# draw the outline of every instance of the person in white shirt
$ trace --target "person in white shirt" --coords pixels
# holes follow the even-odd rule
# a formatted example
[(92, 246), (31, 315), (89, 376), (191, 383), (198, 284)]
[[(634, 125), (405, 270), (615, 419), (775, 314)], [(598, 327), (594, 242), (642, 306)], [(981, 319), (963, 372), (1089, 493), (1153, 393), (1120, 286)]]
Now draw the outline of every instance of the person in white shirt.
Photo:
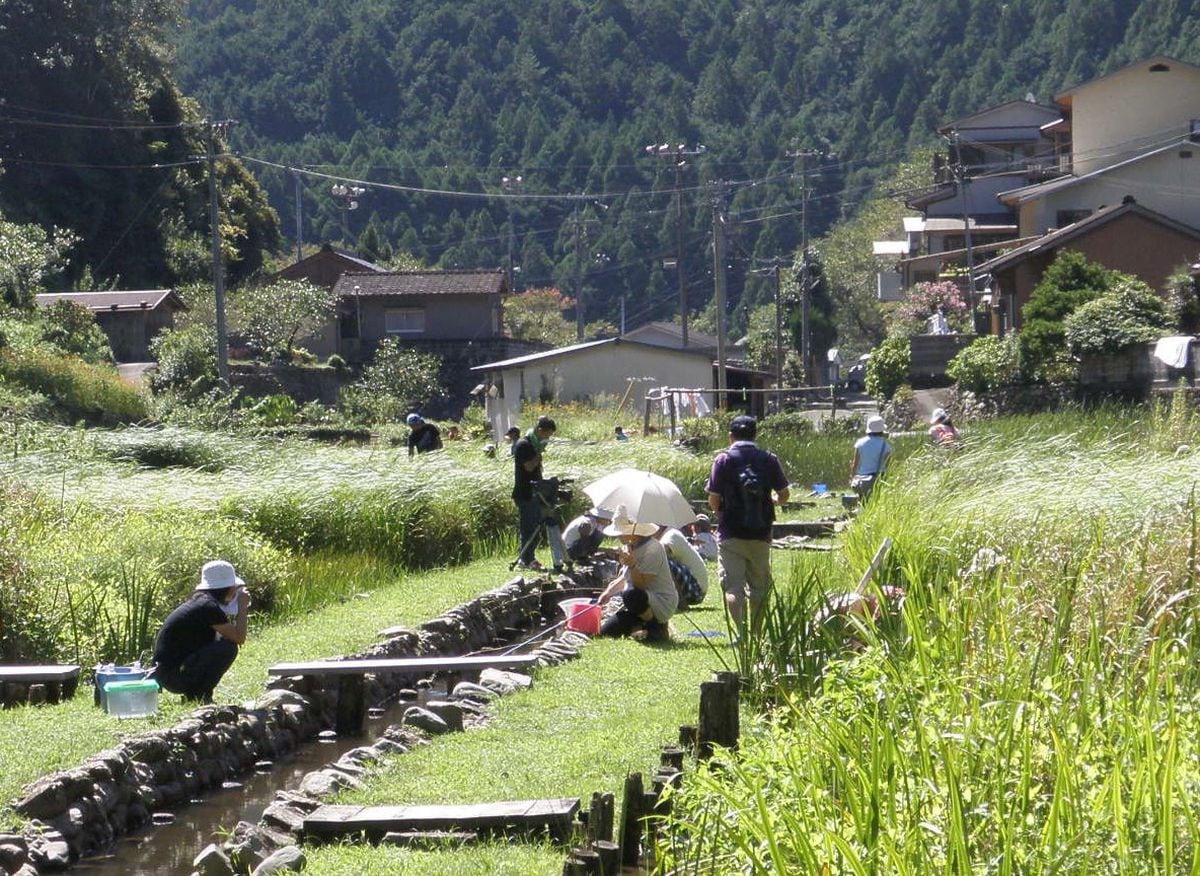
[(688, 539), (704, 561), (713, 561), (717, 559), (718, 553), (718, 546), (716, 538), (712, 532), (710, 518), (704, 514), (698, 514), (695, 522), (689, 525), (686, 532)]
[(568, 559), (572, 562), (578, 562), (593, 556), (599, 549), (605, 535), (604, 529), (612, 523), (613, 513), (607, 509), (595, 507), (569, 522), (562, 536)]
[(680, 530), (664, 526), (659, 529), (657, 538), (666, 550), (673, 579), (679, 594), (679, 610), (686, 610), (688, 607), (702, 603), (708, 590), (708, 570), (701, 556)]

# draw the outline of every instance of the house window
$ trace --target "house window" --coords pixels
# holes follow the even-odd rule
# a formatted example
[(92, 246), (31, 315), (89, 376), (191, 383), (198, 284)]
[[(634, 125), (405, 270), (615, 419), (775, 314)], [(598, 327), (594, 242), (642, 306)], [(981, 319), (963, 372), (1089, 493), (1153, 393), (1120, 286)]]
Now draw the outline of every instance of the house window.
[(388, 308), (385, 312), (385, 330), (387, 334), (417, 334), (425, 332), (425, 309), (420, 307), (411, 307), (409, 308)]
[(1056, 214), (1056, 228), (1063, 228), (1090, 216), (1092, 211), (1087, 209), (1073, 209), (1069, 210), (1059, 210)]

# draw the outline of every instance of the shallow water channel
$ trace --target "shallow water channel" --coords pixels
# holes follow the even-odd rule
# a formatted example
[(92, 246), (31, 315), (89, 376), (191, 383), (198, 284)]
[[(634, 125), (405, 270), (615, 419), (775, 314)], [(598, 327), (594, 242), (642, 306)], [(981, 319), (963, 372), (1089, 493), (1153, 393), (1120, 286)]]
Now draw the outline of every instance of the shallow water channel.
[(208, 843), (220, 841), (220, 832), (230, 830), (241, 820), (256, 824), (278, 790), (296, 790), (305, 775), (337, 759), (348, 750), (375, 742), (389, 725), (399, 723), (406, 708), (421, 704), (431, 698), (444, 696), (444, 692), (420, 690), (418, 700), (402, 700), (368, 713), (366, 733), (362, 737), (344, 738), (329, 737), (300, 745), (295, 751), (276, 762), (274, 768), (264, 772), (250, 773), (195, 801), (168, 811), (175, 815), (174, 822), (162, 826), (149, 825), (119, 839), (114, 847), (106, 854), (81, 860), (72, 870), (100, 876), (174, 876), (191, 872), (193, 859)]

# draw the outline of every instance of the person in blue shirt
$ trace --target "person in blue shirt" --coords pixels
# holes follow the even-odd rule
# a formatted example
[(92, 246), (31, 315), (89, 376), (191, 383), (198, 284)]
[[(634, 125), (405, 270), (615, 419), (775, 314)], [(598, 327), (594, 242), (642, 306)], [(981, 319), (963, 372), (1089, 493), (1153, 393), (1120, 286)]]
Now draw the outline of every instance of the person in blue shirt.
[(855, 491), (861, 502), (865, 502), (871, 493), (876, 482), (884, 475), (892, 450), (891, 446), (884, 436), (886, 425), (882, 417), (875, 415), (868, 418), (866, 429), (867, 434), (855, 443), (850, 485)]

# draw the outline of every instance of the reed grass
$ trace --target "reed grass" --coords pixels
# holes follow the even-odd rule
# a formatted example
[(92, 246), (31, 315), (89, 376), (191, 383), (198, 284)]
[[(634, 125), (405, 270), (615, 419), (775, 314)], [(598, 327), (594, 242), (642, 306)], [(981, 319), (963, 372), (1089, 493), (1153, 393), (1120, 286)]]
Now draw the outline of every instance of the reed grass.
[[(1162, 419), (1106, 409), (1011, 420), (975, 430), (958, 453), (917, 452), (896, 469), (846, 538), (842, 558), (801, 556), (780, 589), (761, 643), (742, 669), (755, 675), (765, 719), (724, 768), (696, 774), (675, 801), (674, 838), (661, 850), (658, 872), (1046, 873), (1195, 873), (1200, 865), (1196, 797), (1200, 784), (1200, 674), (1193, 657), (1197, 623), (1195, 483), (1200, 471), (1195, 450), (1160, 452)], [(885, 535), (895, 544), (878, 581), (906, 587), (900, 629), (857, 630), (869, 645), (860, 652), (815, 638), (811, 621), (829, 592), (850, 589)], [(981, 547), (999, 561), (971, 564)]]

